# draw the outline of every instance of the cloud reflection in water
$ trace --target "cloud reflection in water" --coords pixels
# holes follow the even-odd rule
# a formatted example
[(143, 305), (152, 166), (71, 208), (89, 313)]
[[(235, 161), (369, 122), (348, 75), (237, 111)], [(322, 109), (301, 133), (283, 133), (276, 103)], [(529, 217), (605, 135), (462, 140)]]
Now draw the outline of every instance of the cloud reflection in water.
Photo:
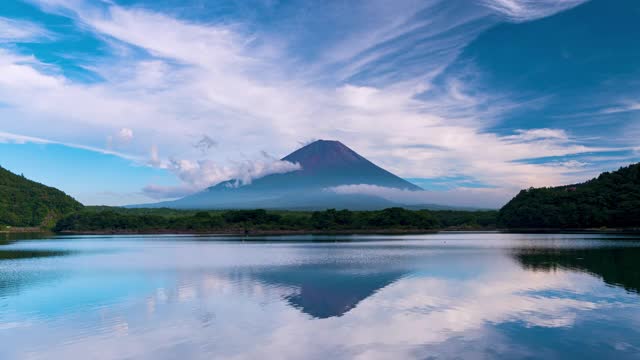
[[(559, 263), (554, 271), (539, 271), (528, 254), (536, 252), (515, 250), (484, 238), (482, 245), (456, 243), (448, 248), (440, 242), (419, 241), (340, 244), (242, 244), (185, 242), (180, 244), (150, 243), (145, 252), (91, 255), (92, 260), (111, 270), (114, 279), (137, 278), (136, 283), (155, 284), (107, 303), (90, 301), (65, 312), (36, 317), (0, 308), (0, 336), (15, 346), (0, 350), (1, 358), (76, 358), (90, 354), (93, 359), (153, 359), (350, 358), (383, 359), (441, 357), (486, 357), (578, 355), (587, 348), (594, 357), (615, 354), (621, 358), (637, 356), (640, 322), (640, 308), (637, 294), (606, 285), (597, 274), (599, 267), (583, 268), (564, 265), (561, 258), (545, 258), (545, 263)], [(95, 273), (71, 274), (72, 281), (59, 283), (65, 293), (105, 286), (118, 287), (115, 283), (78, 281), (99, 279)], [(166, 257), (161, 268), (157, 262), (146, 262), (145, 258), (176, 253), (181, 255), (190, 254), (190, 259)], [(41, 285), (37, 284), (16, 296), (26, 302)], [(594, 247), (594, 258), (610, 259)], [(242, 260), (229, 259), (229, 255), (240, 256)], [(590, 331), (599, 338), (584, 335)]]

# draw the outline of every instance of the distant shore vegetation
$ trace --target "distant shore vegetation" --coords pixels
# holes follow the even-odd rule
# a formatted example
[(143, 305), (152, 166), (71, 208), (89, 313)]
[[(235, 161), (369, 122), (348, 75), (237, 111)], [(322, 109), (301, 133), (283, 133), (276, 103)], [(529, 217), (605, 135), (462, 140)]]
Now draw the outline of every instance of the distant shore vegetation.
[(80, 233), (145, 233), (164, 232), (213, 233), (218, 232), (227, 233), (310, 232), (373, 231), (426, 231), (446, 228), (469, 229), (493, 229), (496, 225), (497, 211), (409, 210), (397, 207), (376, 211), (357, 211), (329, 209), (322, 211), (269, 211), (261, 209), (253, 210), (199, 211), (164, 209), (132, 209), (101, 207), (89, 207), (82, 211), (71, 214), (59, 220), (54, 228), (55, 232)]

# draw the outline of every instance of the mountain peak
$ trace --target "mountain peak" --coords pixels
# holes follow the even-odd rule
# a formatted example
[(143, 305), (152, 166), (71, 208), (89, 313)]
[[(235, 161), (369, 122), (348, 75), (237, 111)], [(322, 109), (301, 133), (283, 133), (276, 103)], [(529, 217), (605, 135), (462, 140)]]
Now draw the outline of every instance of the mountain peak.
[(363, 162), (369, 163), (370, 162), (339, 141), (333, 140), (317, 140), (295, 151), (282, 159), (282, 160), (300, 164), (306, 170), (313, 171), (313, 169), (332, 167), (341, 167)]
[(343, 185), (354, 185), (365, 184), (412, 190), (422, 190), (417, 186), (410, 183), (379, 167), (339, 141), (333, 140), (317, 140), (295, 151), (281, 160), (300, 164), (301, 169), (288, 174), (279, 174), (267, 176), (266, 178), (255, 181), (255, 185), (262, 183), (274, 181), (280, 182), (287, 178), (292, 187), (303, 184), (308, 187), (322, 188)]
[(337, 140), (318, 139), (312, 142), (311, 142), (304, 146), (303, 147), (314, 145), (325, 146), (340, 146), (347, 147), (339, 141)]

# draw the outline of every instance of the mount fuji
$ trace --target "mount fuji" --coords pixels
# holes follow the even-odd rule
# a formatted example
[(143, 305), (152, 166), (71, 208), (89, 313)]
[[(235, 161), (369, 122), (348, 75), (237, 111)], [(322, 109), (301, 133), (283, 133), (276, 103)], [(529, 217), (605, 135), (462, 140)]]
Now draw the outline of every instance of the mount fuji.
[(370, 210), (386, 208), (400, 205), (381, 197), (361, 194), (345, 194), (332, 191), (335, 187), (347, 185), (366, 185), (420, 192), (421, 188), (381, 168), (338, 141), (318, 140), (293, 152), (280, 160), (299, 165), (299, 169), (285, 173), (271, 174), (255, 180), (245, 185), (239, 185), (239, 180), (233, 179), (219, 183), (202, 191), (181, 199), (153, 204), (152, 207), (165, 207), (181, 209), (247, 209), (251, 208), (305, 210), (313, 210), (331, 208), (357, 210)]

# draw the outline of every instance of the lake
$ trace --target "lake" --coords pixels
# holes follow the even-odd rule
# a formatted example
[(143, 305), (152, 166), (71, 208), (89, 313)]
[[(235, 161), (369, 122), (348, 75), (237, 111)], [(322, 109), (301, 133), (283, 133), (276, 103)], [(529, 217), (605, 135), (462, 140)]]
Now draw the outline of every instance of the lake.
[(84, 236), (0, 241), (0, 359), (292, 359), (559, 358), (640, 359), (640, 238), (625, 235), (565, 234), (443, 233), (424, 235), (382, 236), (295, 236), (243, 238), (203, 236)]

